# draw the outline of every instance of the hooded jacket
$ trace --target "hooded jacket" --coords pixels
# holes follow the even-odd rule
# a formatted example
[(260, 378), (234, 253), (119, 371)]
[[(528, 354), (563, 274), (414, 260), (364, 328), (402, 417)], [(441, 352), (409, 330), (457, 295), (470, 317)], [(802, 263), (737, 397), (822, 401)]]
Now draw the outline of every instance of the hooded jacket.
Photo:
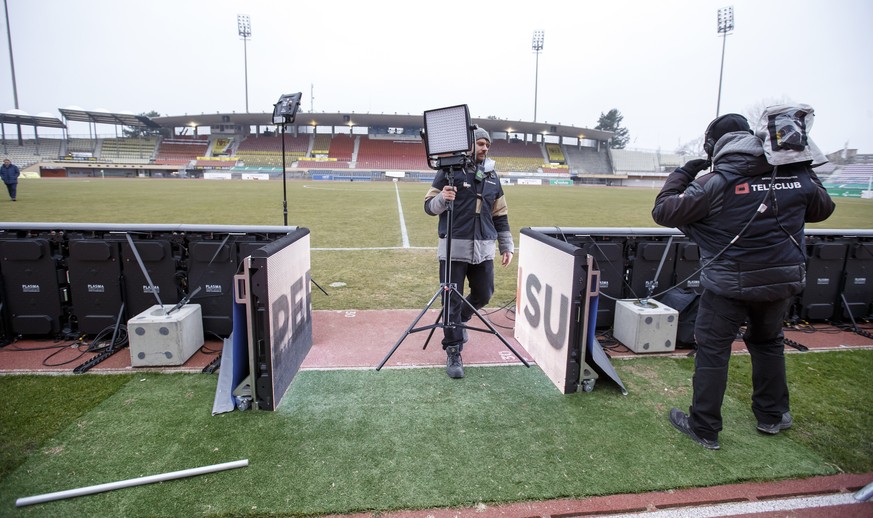
[(4, 165), (0, 165), (0, 179), (6, 184), (17, 184), (20, 171), (17, 165), (9, 163), (9, 166)]
[[(495, 258), (495, 243), (501, 254), (514, 251), (514, 244), (508, 220), (508, 209), (500, 180), (494, 170), (494, 160), (487, 158), (480, 164), (471, 163), (462, 169), (452, 172), (452, 181), (457, 190), (453, 205), (452, 224), (452, 260), (476, 264)], [(427, 215), (439, 216), (438, 233), (439, 237), (438, 256), (441, 260), (446, 259), (446, 239), (448, 231), (448, 206), (441, 194), (442, 188), (450, 182), (444, 170), (440, 170), (435, 177), (431, 187), (424, 199), (424, 210)]]
[(657, 197), (652, 213), (654, 221), (660, 225), (678, 228), (699, 245), (702, 269), (701, 286), (730, 299), (765, 301), (786, 299), (801, 292), (805, 285), (805, 223), (822, 221), (831, 215), (835, 206), (807, 161), (782, 165), (775, 169), (766, 161), (762, 141), (757, 137), (746, 132), (731, 132), (721, 137), (713, 148), (713, 171), (695, 180), (680, 167), (671, 173)]

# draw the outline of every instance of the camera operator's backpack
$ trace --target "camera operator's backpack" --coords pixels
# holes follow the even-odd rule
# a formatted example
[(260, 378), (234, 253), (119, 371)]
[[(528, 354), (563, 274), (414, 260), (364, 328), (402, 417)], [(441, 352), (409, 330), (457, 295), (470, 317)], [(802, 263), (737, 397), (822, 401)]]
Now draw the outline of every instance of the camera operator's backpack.
[(828, 161), (809, 137), (809, 132), (814, 120), (814, 110), (811, 106), (804, 104), (782, 104), (767, 107), (762, 114), (755, 133), (763, 142), (766, 159), (770, 164), (775, 166), (800, 162), (810, 161), (813, 168)]
[(694, 328), (696, 324), (696, 320), (700, 296), (697, 290), (676, 288), (666, 292), (660, 297), (657, 300), (663, 304), (674, 309), (678, 312), (678, 318), (676, 340), (676, 349), (696, 349), (697, 344), (694, 334)]

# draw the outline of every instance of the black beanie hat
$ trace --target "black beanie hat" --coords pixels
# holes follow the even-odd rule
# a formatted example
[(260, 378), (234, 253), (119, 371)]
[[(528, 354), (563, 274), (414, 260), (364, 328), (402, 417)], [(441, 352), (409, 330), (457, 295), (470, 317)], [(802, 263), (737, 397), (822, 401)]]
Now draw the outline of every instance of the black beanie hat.
[(731, 113), (719, 117), (712, 121), (708, 127), (705, 134), (705, 139), (712, 142), (713, 147), (721, 137), (728, 133), (739, 131), (744, 131), (752, 134), (748, 120), (740, 114)]

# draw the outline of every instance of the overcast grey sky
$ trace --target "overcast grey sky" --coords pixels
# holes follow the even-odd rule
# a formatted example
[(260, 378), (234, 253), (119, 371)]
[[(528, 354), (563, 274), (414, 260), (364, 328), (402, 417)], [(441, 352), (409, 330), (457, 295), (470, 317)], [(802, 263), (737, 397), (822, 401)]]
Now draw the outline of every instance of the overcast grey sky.
[[(117, 0), (7, 0), (20, 108), (32, 116), (71, 106), (138, 113), (154, 110), (164, 115), (245, 111), (244, 51), (237, 29), (237, 14), (248, 14), (253, 36), (247, 43), (249, 112), (269, 112), (281, 93), (303, 92), (302, 111), (419, 114), (428, 109), (467, 103), (473, 116), (533, 121), (536, 57), (530, 48), (535, 29), (546, 33), (538, 69), (537, 120), (593, 128), (601, 114), (617, 107), (630, 133), (629, 147), (669, 152), (700, 135), (716, 113), (723, 40), (717, 32), (716, 14), (720, 7), (734, 6), (735, 30), (727, 37), (720, 111), (750, 114), (764, 105), (788, 100), (812, 105), (816, 111), (811, 136), (826, 153), (848, 146), (873, 154), (873, 3), (868, 0), (791, 1), (735, 0), (615, 0), (554, 2), (464, 1), (381, 1), (155, 0), (136, 2)], [(0, 110), (13, 109), (12, 82), (4, 27), (0, 56)]]

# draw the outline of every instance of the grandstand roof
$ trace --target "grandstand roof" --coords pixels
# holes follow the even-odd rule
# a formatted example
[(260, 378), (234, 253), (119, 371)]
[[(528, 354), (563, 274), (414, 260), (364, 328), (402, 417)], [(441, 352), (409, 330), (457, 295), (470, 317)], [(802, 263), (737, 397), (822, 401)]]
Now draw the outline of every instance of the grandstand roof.
[[(308, 113), (298, 112), (294, 124), (300, 126), (340, 127), (344, 126), (420, 128), (423, 124), (423, 114), (412, 115), (390, 114), (361, 114), (352, 112), (322, 113)], [(472, 122), (490, 132), (505, 132), (529, 134), (542, 134), (605, 141), (614, 136), (612, 132), (544, 122), (532, 122), (501, 120), (482, 118), (473, 118)], [(244, 126), (272, 126), (272, 112), (269, 113), (225, 113), (156, 117), (152, 120), (161, 126), (170, 128), (183, 127), (214, 126), (232, 124)]]
[(130, 127), (144, 127), (156, 129), (162, 127), (146, 116), (122, 113), (115, 113), (100, 111), (92, 111), (68, 108), (58, 109), (68, 121), (85, 122), (100, 124), (120, 125)]
[(8, 113), (0, 113), (0, 123), (5, 124), (12, 124), (39, 127), (66, 128), (65, 124), (59, 119), (55, 117), (43, 116), (33, 116), (22, 113), (6, 112)]

